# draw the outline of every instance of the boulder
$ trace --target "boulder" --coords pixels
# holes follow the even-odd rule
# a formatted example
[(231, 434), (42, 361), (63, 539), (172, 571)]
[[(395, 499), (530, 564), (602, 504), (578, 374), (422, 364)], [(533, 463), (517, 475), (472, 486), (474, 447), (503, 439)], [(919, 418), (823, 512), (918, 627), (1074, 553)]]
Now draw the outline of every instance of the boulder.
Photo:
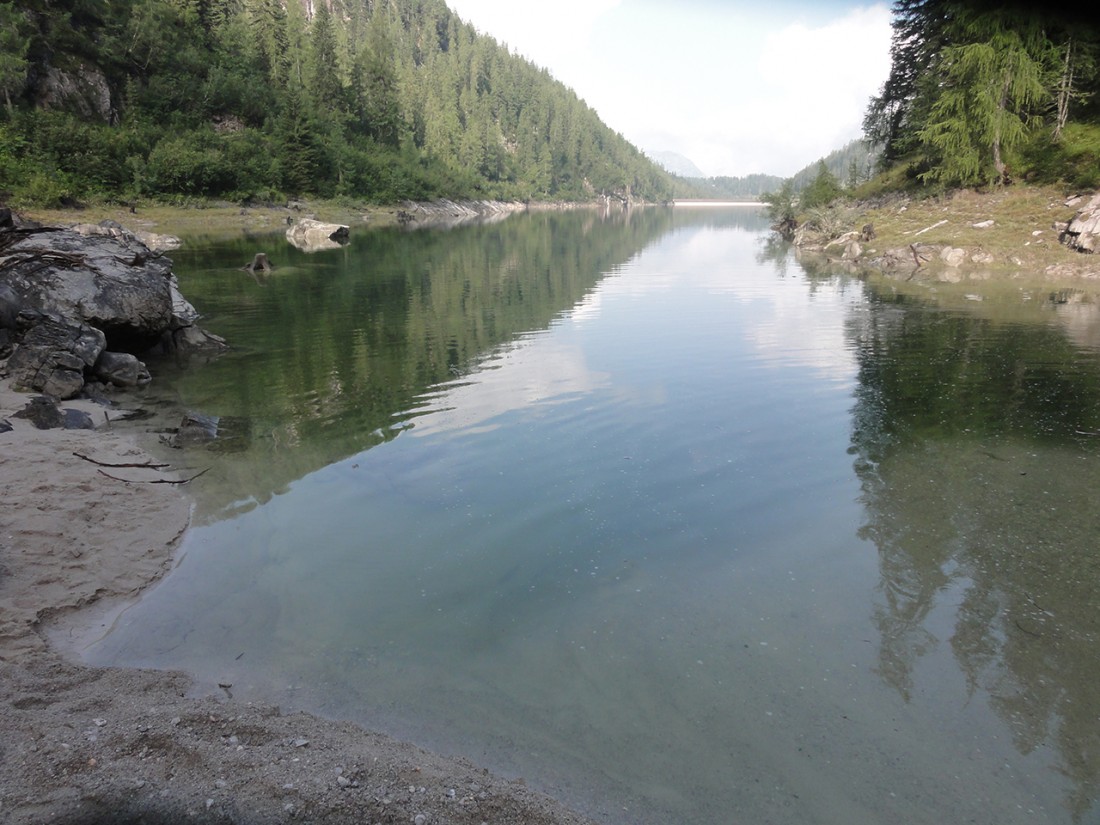
[(948, 267), (957, 267), (961, 265), (966, 258), (967, 254), (964, 249), (952, 247), (944, 247), (940, 252), (940, 258)]
[(103, 331), (114, 350), (140, 351), (153, 345), (172, 324), (173, 314), (171, 261), (152, 252), (143, 244), (116, 224), (117, 230), (106, 234), (85, 234), (69, 229), (47, 229), (29, 233), (12, 231), (0, 246), (0, 285), (6, 285), (17, 297), (22, 308), (35, 310), (93, 326)]
[(286, 237), (291, 244), (298, 248), (308, 252), (337, 248), (347, 242), (349, 234), (349, 227), (345, 225), (321, 222), (313, 219), (305, 218), (289, 226), (286, 232)]
[(196, 325), (200, 313), (180, 294), (170, 260), (155, 252), (114, 221), (66, 229), (13, 222), (0, 228), (0, 352), (14, 349), (7, 364), (17, 387), (42, 391), (63, 399), (77, 395), (105, 349), (114, 356), (100, 365), (100, 375), (109, 382), (128, 386), (148, 380), (148, 373), (136, 356), (150, 349), (224, 351), (226, 342), (203, 331)]
[(95, 363), (93, 369), (95, 376), (105, 382), (120, 387), (134, 387), (148, 383), (152, 379), (144, 363), (132, 354), (103, 351)]
[(36, 390), (60, 399), (72, 398), (79, 394), (85, 383), (85, 372), (95, 364), (105, 346), (105, 335), (90, 325), (67, 321), (55, 316), (44, 316), (24, 311), (19, 318), (30, 327), (7, 362), (7, 369), (12, 377), (12, 387), (17, 390)]
[(1091, 198), (1077, 213), (1063, 232), (1060, 237), (1061, 242), (1079, 251), (1093, 253), (1100, 247), (1100, 205), (1100, 192)]

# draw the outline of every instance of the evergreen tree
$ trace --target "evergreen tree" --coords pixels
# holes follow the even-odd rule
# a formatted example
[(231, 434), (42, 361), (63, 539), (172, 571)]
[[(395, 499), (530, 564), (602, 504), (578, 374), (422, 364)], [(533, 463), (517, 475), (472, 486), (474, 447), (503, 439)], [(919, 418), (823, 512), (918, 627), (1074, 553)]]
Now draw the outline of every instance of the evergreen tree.
[(371, 17), (367, 27), (366, 41), (358, 54), (355, 64), (355, 92), (357, 96), (358, 125), (360, 130), (382, 145), (394, 148), (399, 147), (403, 130), (402, 125), (394, 42), (391, 36), (389, 18), (385, 13), (376, 11)]
[(843, 192), (836, 177), (828, 168), (823, 159), (818, 163), (816, 176), (809, 186), (804, 189), (800, 197), (800, 206), (804, 209), (810, 209), (828, 205), (838, 198)]
[(934, 162), (924, 178), (962, 186), (1005, 181), (1007, 170), (1005, 155), (1023, 143), (1048, 92), (1043, 84), (1052, 54), (1040, 21), (1033, 16), (1022, 17), (1011, 10), (979, 13), (960, 13), (952, 24), (954, 43), (943, 50), (940, 91), (918, 136)]
[(314, 106), (318, 111), (334, 114), (344, 111), (344, 91), (337, 59), (337, 43), (332, 17), (327, 4), (321, 1), (317, 7), (309, 32), (309, 59), (307, 88), (312, 98)]
[(864, 120), (864, 134), (868, 141), (882, 148), (882, 162), (889, 164), (904, 156), (914, 148), (929, 94), (933, 92), (936, 82), (936, 70), (942, 50), (948, 41), (948, 25), (957, 4), (943, 0), (895, 0), (893, 7), (891, 58), (891, 70), (879, 95), (871, 99)]
[(25, 85), (28, 67), (27, 56), (30, 44), (30, 38), (24, 34), (26, 23), (24, 16), (10, 3), (0, 3), (0, 90), (3, 94), (6, 108), (10, 117), (13, 112), (12, 95), (20, 93)]
[[(20, 7), (0, 0), (0, 97), (10, 114), (27, 79), (43, 78), (50, 69), (89, 66), (105, 73), (121, 117), (117, 127), (88, 128), (76, 113), (32, 111), (5, 126), (4, 184), (18, 201), (72, 194), (123, 188), (151, 196), (234, 196), (280, 189), (287, 193), (340, 194), (374, 199), (442, 196), (584, 198), (607, 192), (659, 200), (671, 195), (671, 180), (550, 75), (459, 20), (440, 0), (22, 0)], [(64, 181), (43, 187), (55, 170), (65, 173)], [(25, 32), (10, 24), (14, 16), (30, 23)]]

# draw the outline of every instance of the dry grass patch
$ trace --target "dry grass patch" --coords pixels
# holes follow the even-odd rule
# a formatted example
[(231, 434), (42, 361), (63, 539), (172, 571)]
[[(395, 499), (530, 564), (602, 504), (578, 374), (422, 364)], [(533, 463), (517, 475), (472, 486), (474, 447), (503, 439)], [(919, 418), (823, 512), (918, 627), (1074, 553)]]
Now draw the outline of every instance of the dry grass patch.
[(980, 251), (992, 254), (995, 267), (1035, 272), (1064, 271), (1078, 277), (1097, 277), (1100, 273), (1100, 261), (1067, 248), (1059, 242), (1060, 231), (1055, 225), (1073, 218), (1077, 208), (1064, 205), (1070, 194), (1048, 187), (1013, 187), (988, 193), (965, 190), (939, 198), (898, 200), (865, 211), (862, 219), (874, 225), (877, 239), (870, 246), (879, 251), (921, 243), (962, 248), (970, 253)]

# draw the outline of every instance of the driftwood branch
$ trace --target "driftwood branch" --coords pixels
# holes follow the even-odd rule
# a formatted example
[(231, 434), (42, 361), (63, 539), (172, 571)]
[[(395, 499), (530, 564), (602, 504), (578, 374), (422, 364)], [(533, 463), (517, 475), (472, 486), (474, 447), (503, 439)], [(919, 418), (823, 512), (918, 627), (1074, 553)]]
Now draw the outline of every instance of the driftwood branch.
[(102, 475), (113, 480), (129, 483), (171, 484), (179, 485), (186, 484), (205, 474), (211, 468), (207, 468), (186, 479), (158, 479), (144, 480), (128, 479), (115, 476), (105, 472), (102, 469), (97, 471)]
[(15, 254), (0, 260), (0, 271), (35, 262), (40, 264), (34, 272), (38, 271), (52, 264), (60, 264), (68, 266), (79, 266), (85, 264), (85, 256), (44, 249), (27, 250), (27, 254)]
[[(6, 249), (23, 239), (32, 235), (50, 232), (58, 231), (60, 227), (49, 226), (31, 227), (5, 227), (0, 232), (0, 250)], [(2, 210), (0, 210), (0, 215), (2, 215)]]
[(932, 225), (918, 231), (914, 233), (914, 237), (918, 236), (923, 233), (948, 223), (948, 219), (944, 219)]
[(116, 468), (146, 468), (159, 469), (171, 466), (166, 463), (140, 462), (122, 463), (102, 462), (78, 452), (73, 452), (72, 455), (87, 461), (101, 467)]

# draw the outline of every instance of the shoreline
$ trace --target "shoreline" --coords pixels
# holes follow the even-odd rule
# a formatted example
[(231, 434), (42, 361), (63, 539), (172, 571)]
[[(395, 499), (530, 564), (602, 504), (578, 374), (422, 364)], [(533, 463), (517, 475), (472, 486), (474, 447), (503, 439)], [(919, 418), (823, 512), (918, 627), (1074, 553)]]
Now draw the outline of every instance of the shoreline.
[(1019, 284), (1025, 287), (1061, 287), (1094, 291), (1100, 287), (1100, 257), (1073, 249), (1060, 242), (1059, 234), (1090, 198), (1087, 193), (1067, 193), (1055, 188), (1018, 186), (987, 192), (960, 190), (938, 197), (920, 199), (898, 194), (877, 201), (838, 206), (826, 220), (825, 230), (804, 224), (795, 230), (793, 244), (800, 254), (812, 255), (821, 262), (848, 272), (872, 273), (897, 281), (955, 284), (971, 281), (990, 281)]
[[(441, 756), (352, 724), (213, 694), (193, 698), (194, 682), (185, 673), (85, 666), (57, 636), (102, 632), (105, 623), (171, 569), (190, 520), (190, 500), (178, 484), (150, 482), (180, 479), (139, 446), (138, 431), (102, 423), (96, 430), (41, 430), (14, 416), (34, 395), (13, 392), (4, 379), (0, 383), (0, 419), (13, 427), (0, 435), (4, 470), (0, 487), (6, 506), (0, 515), (0, 757), (0, 819), (7, 823), (165, 822), (254, 823), (313, 820), (342, 824), (376, 822), (584, 825), (592, 821), (518, 780), (496, 776), (464, 759)], [(102, 408), (79, 399), (62, 405), (91, 412), (95, 421), (103, 421)]]

